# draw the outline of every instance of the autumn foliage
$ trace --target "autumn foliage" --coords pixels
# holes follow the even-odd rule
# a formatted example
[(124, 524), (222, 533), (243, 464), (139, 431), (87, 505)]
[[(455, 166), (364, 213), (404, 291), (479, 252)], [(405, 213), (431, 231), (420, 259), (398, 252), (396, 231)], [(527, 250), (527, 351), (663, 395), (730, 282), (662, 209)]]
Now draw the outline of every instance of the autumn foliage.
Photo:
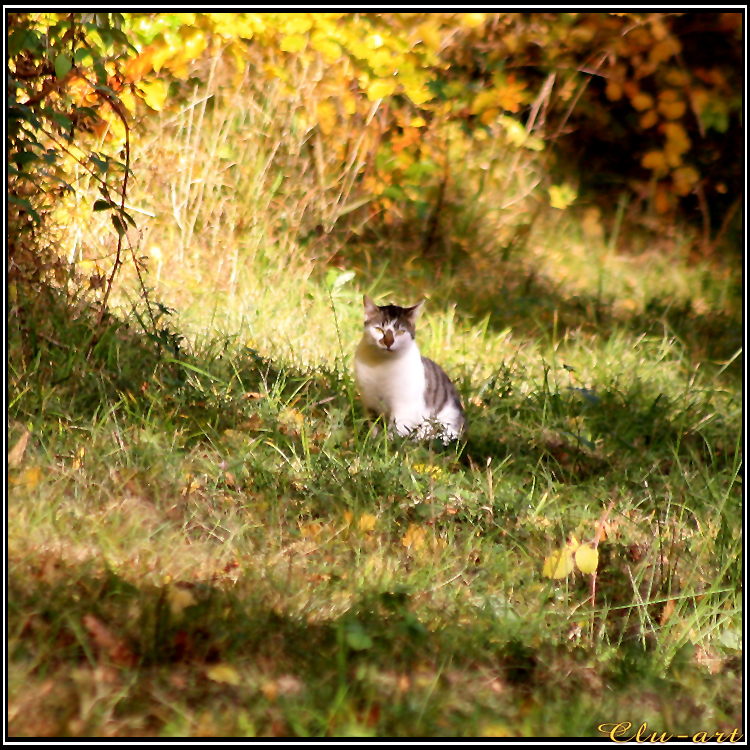
[[(711, 253), (725, 236), (741, 202), (741, 166), (735, 155), (741, 139), (741, 13), (176, 13), (163, 14), (10, 13), (8, 31), (10, 203), (12, 224), (21, 228), (53, 210), (61, 195), (76, 191), (81, 167), (100, 185), (96, 210), (108, 210), (119, 238), (135, 223), (125, 208), (130, 132), (148, 111), (178, 110), (190, 90), (211, 75), (228, 91), (248, 83), (273, 85), (278, 96), (298, 96), (288, 127), (302, 133), (322, 196), (298, 232), (329, 231), (357, 210), (386, 223), (400, 219), (419, 220), (426, 254), (444, 228), (437, 220), (450, 201), (476, 213), (479, 197), (491, 190), (493, 203), (528, 217), (541, 201), (563, 209), (579, 198), (608, 212), (624, 197), (631, 205), (630, 218), (653, 229), (684, 217), (699, 227), (701, 251)], [(470, 156), (484, 153), (485, 173), (473, 177), (462, 171)], [(487, 220), (472, 214), (469, 224)], [(277, 177), (269, 170), (269, 187)]]

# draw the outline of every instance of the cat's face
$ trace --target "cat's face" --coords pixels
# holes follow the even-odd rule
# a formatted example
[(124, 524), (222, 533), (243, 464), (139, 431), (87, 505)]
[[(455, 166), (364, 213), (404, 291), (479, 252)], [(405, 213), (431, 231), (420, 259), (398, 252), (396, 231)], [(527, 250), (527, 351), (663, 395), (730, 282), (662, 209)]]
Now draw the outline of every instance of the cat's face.
[(415, 336), (415, 323), (424, 301), (411, 307), (405, 308), (395, 305), (378, 306), (366, 296), (364, 296), (364, 305), (365, 321), (364, 326), (365, 338), (372, 347), (381, 350), (384, 354), (401, 352), (412, 346)]

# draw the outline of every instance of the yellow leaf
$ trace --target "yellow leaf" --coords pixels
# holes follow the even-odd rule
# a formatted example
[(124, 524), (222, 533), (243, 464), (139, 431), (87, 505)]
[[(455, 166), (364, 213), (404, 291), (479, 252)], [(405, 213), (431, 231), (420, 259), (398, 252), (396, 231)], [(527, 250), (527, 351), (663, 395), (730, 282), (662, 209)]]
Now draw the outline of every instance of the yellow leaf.
[(266, 63), (263, 68), (264, 72), (269, 79), (273, 79), (277, 78), (286, 82), (289, 80), (289, 74), (283, 67), (270, 63)]
[(668, 170), (666, 158), (664, 152), (655, 150), (645, 154), (641, 160), (641, 164), (644, 168), (649, 169), (658, 175), (666, 173)]
[(681, 101), (671, 102), (666, 102), (660, 101), (657, 107), (658, 111), (663, 114), (666, 119), (673, 120), (681, 118), (686, 112), (686, 103)]
[(646, 93), (639, 92), (638, 94), (631, 99), (631, 103), (634, 108), (639, 111), (643, 111), (654, 107), (654, 101), (652, 96)]
[(151, 57), (151, 64), (154, 71), (158, 72), (165, 63), (174, 56), (177, 51), (176, 47), (164, 44), (164, 45), (157, 47), (154, 51)]
[(30, 434), (31, 433), (26, 429), (14, 446), (8, 453), (7, 462), (8, 467), (14, 467), (19, 465), (23, 457)]
[(514, 113), (518, 111), (525, 98), (523, 91), (526, 87), (526, 83), (521, 81), (515, 81), (513, 76), (509, 76), (507, 82), (503, 87), (499, 89), (499, 103), (505, 109)]
[(605, 90), (605, 94), (610, 101), (615, 101), (619, 100), (622, 96), (623, 90), (621, 85), (618, 81), (610, 80), (607, 85)]
[(466, 26), (470, 28), (477, 28), (482, 25), (485, 21), (485, 13), (463, 13), (463, 20)]
[(150, 72), (153, 68), (153, 58), (158, 49), (154, 45), (144, 49), (141, 54), (125, 63), (123, 70), (126, 82), (135, 82), (141, 80), (146, 73)]
[(316, 522), (312, 522), (304, 526), (301, 530), (302, 536), (308, 538), (316, 538), (320, 533), (323, 527), (320, 523)]
[(424, 546), (425, 540), (425, 530), (415, 524), (411, 524), (408, 529), (402, 540), (402, 545), (409, 548), (419, 549)]
[(207, 41), (205, 36), (201, 31), (197, 31), (184, 40), (183, 46), (180, 55), (181, 62), (196, 60), (207, 47)]
[(335, 42), (331, 40), (323, 38), (314, 38), (311, 43), (311, 46), (321, 54), (326, 62), (331, 63), (337, 62), (341, 56), (341, 47)]
[(133, 95), (130, 91), (126, 90), (119, 91), (119, 98), (122, 103), (131, 114), (135, 112), (136, 103), (135, 99)]
[(598, 563), (598, 549), (594, 543), (589, 542), (582, 545), (575, 551), (575, 562), (581, 572), (587, 574), (592, 574), (597, 571)]
[(236, 668), (230, 665), (220, 663), (208, 667), (206, 674), (208, 678), (215, 682), (238, 686), (241, 682), (241, 678)]
[(663, 214), (667, 212), (671, 206), (671, 202), (669, 194), (667, 190), (660, 186), (656, 191), (654, 202), (655, 211), (659, 214)]
[(577, 191), (570, 185), (566, 183), (559, 186), (553, 186), (549, 188), (550, 202), (551, 206), (558, 209), (563, 210), (573, 203), (577, 196)]
[(649, 53), (649, 62), (653, 65), (657, 65), (673, 56), (681, 51), (681, 46), (677, 39), (670, 37), (658, 43), (652, 47)]
[(39, 467), (32, 467), (34, 468), (29, 468), (23, 471), (17, 482), (13, 484), (23, 485), (27, 490), (33, 490), (41, 482), (42, 472)]
[(316, 110), (319, 126), (324, 135), (330, 135), (332, 132), (336, 123), (337, 115), (335, 106), (329, 101), (322, 101), (317, 104)]
[(282, 39), (280, 46), (280, 50), (293, 53), (299, 52), (307, 46), (307, 39), (305, 36), (298, 34), (290, 34)]
[(543, 568), (543, 575), (557, 579), (565, 577), (575, 569), (574, 554), (580, 545), (574, 535), (570, 539), (562, 549), (556, 551), (550, 556), (546, 558)]
[(142, 81), (138, 86), (139, 93), (142, 95), (145, 102), (150, 108), (156, 111), (160, 111), (163, 107), (167, 94), (167, 88), (165, 82), (160, 79), (146, 81)]
[(85, 447), (81, 446), (76, 452), (76, 455), (72, 462), (72, 468), (76, 469), (81, 468), (85, 454)]
[(556, 579), (562, 578), (574, 571), (575, 565), (572, 553), (566, 549), (557, 551), (545, 559), (542, 575)]
[(356, 99), (352, 93), (347, 91), (342, 93), (342, 98), (343, 105), (345, 112), (349, 115), (353, 115), (356, 111)]
[(646, 112), (640, 119), (640, 124), (642, 128), (647, 129), (653, 127), (657, 123), (659, 119), (656, 111), (652, 109)]
[(667, 139), (667, 147), (675, 153), (680, 154), (687, 152), (691, 146), (691, 142), (683, 126), (678, 123), (666, 123), (664, 129)]
[(664, 40), (667, 36), (667, 30), (663, 22), (658, 18), (653, 18), (651, 21), (651, 27), (652, 33), (655, 39), (659, 41)]
[(493, 123), (498, 116), (500, 112), (499, 108), (491, 108), (482, 113), (480, 117), (481, 122), (485, 125), (489, 125)]
[(427, 124), (423, 117), (415, 117), (410, 120), (409, 125), (410, 127), (417, 128), (423, 127)]
[(367, 532), (372, 531), (375, 527), (377, 520), (376, 516), (369, 514), (363, 514), (359, 520), (358, 525), (360, 531)]
[(298, 426), (298, 427), (302, 425), (304, 421), (304, 417), (301, 412), (293, 408), (289, 408), (284, 411), (280, 416), (280, 421)]
[[(408, 84), (404, 83), (404, 93), (411, 101), (417, 107), (434, 98), (434, 96), (425, 85), (419, 84)], [(415, 124), (414, 127), (418, 127)]]
[(439, 29), (436, 24), (428, 21), (419, 25), (418, 30), (423, 44), (429, 49), (434, 52), (439, 52), (441, 47), (441, 37)]
[(684, 196), (688, 195), (699, 181), (699, 174), (693, 167), (685, 166), (675, 170), (672, 176), (675, 192), (679, 195)]
[(289, 34), (303, 34), (310, 30), (312, 26), (312, 22), (309, 17), (299, 14), (290, 14), (285, 25), (285, 31)]
[(515, 146), (522, 146), (526, 140), (527, 136), (525, 128), (516, 120), (509, 116), (502, 116), (499, 121), (505, 129), (508, 140)]
[(478, 114), (491, 107), (496, 107), (498, 100), (498, 92), (494, 89), (488, 89), (480, 92), (474, 99), (471, 106), (471, 114)]
[(677, 87), (682, 87), (688, 85), (690, 81), (688, 76), (678, 69), (676, 68), (669, 71), (666, 76), (665, 79), (668, 84)]
[(375, 80), (369, 87), (367, 93), (369, 100), (373, 101), (390, 96), (395, 92), (397, 85), (397, 81), (393, 80)]
[(667, 163), (672, 169), (682, 166), (682, 155), (680, 151), (673, 146), (675, 145), (667, 143), (664, 151)]

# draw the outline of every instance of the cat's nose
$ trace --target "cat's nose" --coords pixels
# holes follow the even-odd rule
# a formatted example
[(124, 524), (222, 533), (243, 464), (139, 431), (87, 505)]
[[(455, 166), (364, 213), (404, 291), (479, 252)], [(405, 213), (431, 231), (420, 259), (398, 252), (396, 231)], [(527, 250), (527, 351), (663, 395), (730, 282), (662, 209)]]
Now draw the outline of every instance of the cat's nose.
[(384, 345), (389, 349), (392, 345), (394, 341), (394, 336), (392, 330), (387, 330), (384, 334), (381, 340)]

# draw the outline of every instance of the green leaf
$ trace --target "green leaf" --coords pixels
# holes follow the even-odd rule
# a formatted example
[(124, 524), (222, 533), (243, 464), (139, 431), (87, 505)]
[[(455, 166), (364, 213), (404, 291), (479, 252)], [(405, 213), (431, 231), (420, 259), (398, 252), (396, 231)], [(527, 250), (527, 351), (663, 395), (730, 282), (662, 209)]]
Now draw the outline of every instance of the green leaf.
[(32, 162), (39, 161), (39, 157), (34, 152), (24, 151), (19, 153), (12, 157), (12, 161), (16, 164), (23, 169), (23, 166)]
[(73, 58), (76, 64), (83, 64), (88, 67), (93, 63), (93, 56), (91, 50), (87, 47), (80, 47), (74, 51)]
[(24, 198), (17, 198), (11, 195), (8, 195), (8, 202), (21, 206), (31, 217), (34, 223), (38, 224), (41, 223), (41, 219), (39, 215), (28, 200)]
[(39, 47), (40, 43), (39, 33), (34, 30), (22, 28), (15, 28), (8, 37), (7, 55), (9, 59), (14, 57), (24, 50), (34, 51)]
[(101, 158), (94, 154), (91, 154), (89, 158), (91, 162), (93, 162), (98, 171), (103, 174), (106, 174), (109, 168), (109, 161)]
[(124, 236), (126, 232), (126, 227), (124, 223), (120, 217), (116, 215), (112, 215), (111, 219), (114, 226), (117, 232), (120, 237)]
[(57, 56), (54, 64), (56, 77), (59, 81), (64, 78), (72, 68), (73, 63), (70, 57), (66, 52)]
[(66, 116), (62, 114), (54, 112), (51, 116), (54, 121), (64, 130), (69, 131), (72, 127), (72, 120)]
[(127, 222), (128, 223), (135, 228), (137, 228), (137, 226), (133, 217), (123, 210), (120, 211), (120, 216), (124, 218)]
[(94, 202), (93, 211), (96, 212), (107, 210), (114, 207), (110, 201), (99, 199)]

